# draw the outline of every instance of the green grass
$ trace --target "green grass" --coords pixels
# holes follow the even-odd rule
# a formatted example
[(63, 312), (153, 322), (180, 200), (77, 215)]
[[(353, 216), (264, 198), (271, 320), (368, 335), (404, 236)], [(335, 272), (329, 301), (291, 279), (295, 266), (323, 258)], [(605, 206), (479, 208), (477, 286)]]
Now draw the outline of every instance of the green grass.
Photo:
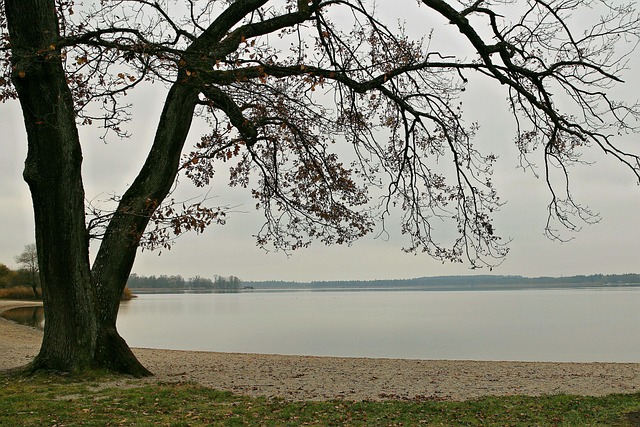
[(0, 426), (273, 426), (559, 426), (633, 426), (632, 415), (640, 411), (640, 394), (626, 395), (613, 395), (597, 398), (560, 395), (541, 397), (490, 397), (466, 402), (406, 401), (362, 402), (335, 401), (331, 402), (289, 402), (277, 399), (251, 398), (218, 391), (191, 384), (149, 384), (128, 380), (126, 387), (109, 386), (112, 376), (104, 375), (76, 378), (39, 374), (34, 376), (0, 375)]

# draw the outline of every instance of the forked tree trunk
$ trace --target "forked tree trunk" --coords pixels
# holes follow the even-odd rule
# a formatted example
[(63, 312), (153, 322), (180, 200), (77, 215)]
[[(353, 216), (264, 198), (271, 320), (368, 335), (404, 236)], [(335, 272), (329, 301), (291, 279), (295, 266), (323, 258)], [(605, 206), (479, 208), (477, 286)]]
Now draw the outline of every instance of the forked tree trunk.
[(58, 30), (54, 2), (47, 0), (5, 0), (5, 7), (12, 48), (13, 80), (19, 95), (28, 138), (28, 152), (23, 175), (31, 190), (36, 228), (36, 240), (46, 321), (41, 349), (33, 364), (33, 368), (72, 371), (87, 369), (93, 366), (97, 328), (94, 299), (90, 279), (88, 248), (84, 210), (84, 193), (81, 174), (82, 155), (75, 120), (73, 102), (61, 64), (60, 53), (56, 46)]
[[(119, 303), (135, 258), (140, 239), (149, 221), (149, 217), (170, 191), (178, 170), (181, 152), (187, 137), (198, 98), (198, 89), (177, 82), (169, 92), (150, 153), (138, 176), (123, 197), (108, 227), (91, 272), (84, 209), (84, 195), (81, 172), (82, 154), (76, 126), (73, 101), (61, 63), (61, 55), (57, 47), (58, 31), (54, 0), (5, 0), (15, 73), (13, 79), (19, 95), (26, 127), (29, 147), (24, 176), (30, 187), (34, 206), (37, 244), (46, 321), (42, 347), (32, 368), (74, 371), (92, 368), (102, 368), (142, 377), (151, 374), (138, 360), (117, 331), (116, 322)], [(179, 82), (186, 76), (178, 75)]]

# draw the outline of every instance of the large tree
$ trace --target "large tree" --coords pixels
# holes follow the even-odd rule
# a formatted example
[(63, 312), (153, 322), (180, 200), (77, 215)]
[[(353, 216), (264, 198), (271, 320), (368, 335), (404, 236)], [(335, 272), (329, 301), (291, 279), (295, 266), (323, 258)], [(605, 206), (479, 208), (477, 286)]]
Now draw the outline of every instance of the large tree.
[[(633, 130), (639, 107), (612, 100), (609, 90), (618, 83), (640, 34), (637, 14), (632, 7), (598, 0), (503, 0), (394, 2), (394, 6), (425, 18), (418, 30), (377, 12), (375, 3), (362, 0), (282, 0), (188, 1), (110, 0), (77, 7), (69, 0), (4, 0), (0, 11), (3, 63), (0, 85), (1, 100), (20, 99), (29, 144), (24, 176), (32, 195), (46, 321), (42, 347), (31, 368), (75, 371), (99, 366), (136, 375), (147, 374), (116, 330), (118, 303), (140, 245), (161, 246), (175, 235), (223, 220), (225, 211), (199, 203), (180, 209), (164, 202), (181, 172), (199, 186), (208, 185), (217, 166), (226, 162), (230, 169), (230, 185), (250, 188), (266, 220), (257, 236), (258, 244), (290, 249), (307, 246), (314, 238), (328, 244), (352, 242), (385, 222), (393, 208), (399, 208), (402, 231), (410, 238), (406, 251), (422, 251), (439, 260), (467, 261), (473, 266), (495, 265), (508, 251), (493, 227), (492, 216), (501, 204), (490, 178), (495, 154), (482, 151), (472, 143), (476, 124), (465, 126), (458, 100), (469, 82), (492, 83), (506, 95), (518, 128), (514, 136), (523, 168), (541, 162), (551, 196), (548, 231), (554, 236), (551, 218), (572, 230), (580, 219), (591, 221), (591, 213), (572, 198), (568, 181), (570, 169), (584, 150), (595, 148), (614, 156), (640, 178), (639, 157), (614, 145), (615, 135)], [(151, 148), (138, 175), (111, 211), (91, 209), (87, 218), (81, 169), (82, 150), (77, 126), (97, 124), (122, 137), (128, 116), (122, 97), (149, 80), (162, 82), (168, 89)], [(427, 24), (455, 27), (458, 42), (432, 45)], [(207, 121), (210, 130), (189, 148), (185, 147), (194, 117)], [(436, 237), (433, 226), (450, 227), (458, 234), (450, 242)], [(89, 239), (102, 238), (94, 262), (90, 264)], [(589, 26), (572, 19), (585, 12), (593, 19)]]

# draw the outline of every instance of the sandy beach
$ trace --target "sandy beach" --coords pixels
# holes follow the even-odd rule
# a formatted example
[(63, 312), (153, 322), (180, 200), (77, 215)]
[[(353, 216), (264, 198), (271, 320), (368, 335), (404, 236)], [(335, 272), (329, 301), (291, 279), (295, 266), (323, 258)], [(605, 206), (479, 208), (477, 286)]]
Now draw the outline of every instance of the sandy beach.
[[(640, 363), (577, 363), (402, 360), (390, 359), (318, 357), (181, 351), (137, 348), (133, 351), (156, 376), (141, 381), (195, 382), (204, 386), (254, 396), (279, 397), (292, 400), (330, 400), (334, 399), (363, 400), (407, 399), (412, 400), (466, 400), (488, 395), (535, 395), (554, 394), (599, 395), (640, 392)], [(35, 329), (19, 325), (0, 318), (0, 371), (24, 366), (37, 354), (43, 333)], [(14, 307), (32, 305), (32, 302), (0, 301), (0, 312)]]

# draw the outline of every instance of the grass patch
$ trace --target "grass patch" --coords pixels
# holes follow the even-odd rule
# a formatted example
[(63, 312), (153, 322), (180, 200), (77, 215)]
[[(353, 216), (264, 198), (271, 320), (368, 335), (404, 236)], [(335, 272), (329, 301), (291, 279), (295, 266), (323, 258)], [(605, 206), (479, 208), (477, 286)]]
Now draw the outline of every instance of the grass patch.
[(406, 401), (365, 402), (334, 401), (330, 402), (289, 402), (278, 399), (251, 398), (218, 391), (191, 384), (149, 384), (130, 379), (126, 387), (114, 387), (111, 382), (115, 378), (106, 374), (80, 378), (52, 376), (48, 375), (20, 376), (6, 374), (0, 377), (0, 426), (146, 426), (159, 425), (182, 426), (327, 426), (564, 426), (634, 426), (633, 415), (640, 411), (640, 394), (626, 395), (612, 395), (598, 398), (560, 395), (540, 397), (490, 397), (466, 402)]

